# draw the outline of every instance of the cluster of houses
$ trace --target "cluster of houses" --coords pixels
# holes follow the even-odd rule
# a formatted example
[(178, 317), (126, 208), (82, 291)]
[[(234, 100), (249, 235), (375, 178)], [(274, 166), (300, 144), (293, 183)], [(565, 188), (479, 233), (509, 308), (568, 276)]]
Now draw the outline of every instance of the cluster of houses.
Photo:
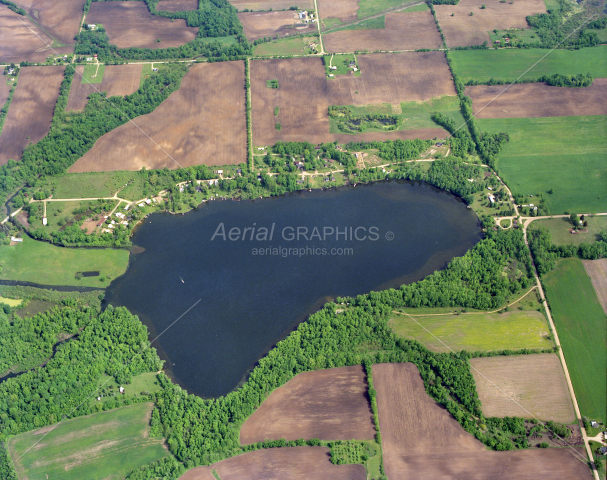
[(299, 12), (298, 13), (298, 17), (303, 23), (307, 24), (311, 23), (315, 23), (316, 20), (313, 13), (309, 13), (306, 11), (301, 11)]

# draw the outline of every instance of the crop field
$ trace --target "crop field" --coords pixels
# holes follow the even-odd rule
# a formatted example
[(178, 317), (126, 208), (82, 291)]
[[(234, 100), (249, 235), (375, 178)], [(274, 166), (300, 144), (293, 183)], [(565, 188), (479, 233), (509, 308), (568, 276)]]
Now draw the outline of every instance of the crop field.
[(578, 402), (582, 414), (594, 419), (607, 420), (605, 416), (607, 408), (605, 394), (607, 387), (607, 380), (605, 376), (605, 366), (607, 362), (607, 335), (606, 316), (598, 299), (592, 283), (581, 261), (577, 257), (559, 260), (556, 269), (544, 276), (546, 292)]
[(319, 0), (318, 3), (319, 15), (322, 22), (326, 19), (338, 19), (342, 22), (347, 22), (357, 20), (358, 18), (357, 12), (359, 7), (359, 0)]
[(124, 2), (93, 2), (86, 19), (87, 23), (103, 24), (110, 42), (121, 48), (135, 47), (152, 49), (157, 48), (178, 47), (194, 39), (197, 33), (196, 28), (186, 26), (185, 19), (171, 19), (150, 14), (144, 2), (134, 1), (126, 1)]
[(42, 139), (49, 131), (55, 104), (59, 94), (59, 88), (63, 78), (64, 67), (42, 67), (35, 66), (22, 68), (18, 78), (18, 85), (15, 90), (0, 138), (0, 165), (6, 164), (9, 159), (19, 160), (25, 147), (30, 143), (35, 143)]
[(473, 110), (477, 118), (509, 118), (532, 117), (546, 117), (588, 115), (607, 115), (607, 102), (601, 101), (601, 99), (607, 98), (607, 79), (594, 79), (592, 86), (580, 88), (571, 88), (550, 86), (544, 83), (532, 83), (511, 85), (506, 91), (506, 85), (498, 85), (490, 86), (482, 85), (466, 87), (465, 92), (473, 101)]
[(549, 337), (550, 333), (547, 322), (541, 313), (536, 311), (514, 311), (501, 314), (477, 313), (409, 317), (405, 315), (394, 315), (390, 321), (390, 326), (395, 333), (404, 338), (412, 338), (420, 342), (429, 349), (436, 352), (449, 352), (449, 348), (455, 351), (467, 350), (468, 351), (518, 349), (538, 349), (551, 348), (553, 344)]
[(199, 4), (199, 0), (161, 0), (157, 3), (156, 7), (158, 11), (168, 11), (172, 12), (183, 11), (187, 11), (194, 10), (198, 9)]
[(571, 233), (572, 226), (569, 217), (536, 220), (530, 225), (529, 229), (540, 228), (545, 228), (549, 230), (552, 243), (559, 245), (567, 245), (571, 244), (578, 245), (582, 243), (592, 243), (598, 240), (598, 234), (602, 231), (607, 231), (607, 216), (585, 216), (584, 220), (588, 223), (588, 226), (574, 234)]
[[(413, 478), (420, 478), (504, 480), (530, 480), (555, 477), (581, 480), (589, 478), (588, 467), (577, 459), (569, 449), (545, 449), (496, 452), (486, 450), (484, 445), (463, 429), (449, 413), (426, 394), (423, 382), (416, 367), (409, 363), (397, 364), (373, 364), (374, 385), (377, 392), (377, 398), (385, 472), (389, 480), (403, 480)], [(577, 451), (584, 457), (584, 449), (578, 446)]]
[(323, 37), (325, 47), (328, 52), (344, 52), (386, 50), (414, 50), (423, 48), (436, 49), (442, 45), (442, 41), (434, 20), (430, 12), (420, 12), (404, 13), (398, 12), (385, 15), (385, 28), (381, 29), (359, 30), (345, 30), (329, 33)]
[(592, 260), (582, 260), (586, 271), (591, 280), (599, 301), (606, 315), (607, 315), (607, 259), (603, 258), (604, 259)]
[(568, 424), (575, 423), (576, 417), (561, 363), (557, 354), (535, 354), (531, 355), (503, 356), (470, 359), (472, 370), (481, 402), (483, 414), (488, 417), (516, 416), (526, 418), (537, 418), (544, 421), (552, 420), (559, 423)]
[(83, 12), (83, 7), (86, 0), (62, 0), (60, 3), (55, 0), (17, 0), (18, 7), (24, 8), (33, 19), (44, 29), (51, 35), (59, 40), (62, 44), (74, 44), (74, 37), (78, 34)]
[(565, 211), (587, 213), (604, 211), (607, 194), (605, 190), (605, 180), (607, 176), (607, 163), (604, 156), (607, 151), (607, 116), (581, 116), (577, 117), (559, 117), (504, 119), (482, 119), (478, 121), (480, 129), (491, 133), (500, 132), (507, 132), (511, 139), (502, 149), (497, 162), (500, 173), (514, 194), (542, 194), (550, 214), (561, 214)]
[[(340, 480), (366, 480), (364, 465), (334, 465), (330, 462), (329, 449), (325, 447), (313, 447), (303, 446), (299, 447), (275, 448), (259, 450), (239, 455), (222, 461), (207, 467), (198, 467), (190, 470), (181, 476), (179, 480), (215, 480), (219, 478), (223, 480), (280, 480), (284, 479), (295, 480), (323, 479)], [(211, 472), (216, 471), (217, 477)]]
[(240, 11), (247, 9), (251, 11), (288, 10), (291, 6), (296, 6), (300, 9), (311, 10), (315, 9), (313, 0), (256, 0), (230, 0), (230, 3)]
[[(251, 62), (251, 77), (254, 144), (259, 145), (274, 143), (278, 140), (291, 141), (309, 141), (313, 143), (336, 141), (347, 142), (353, 138), (349, 135), (330, 134), (328, 111), (329, 105), (353, 105), (357, 106), (410, 101), (424, 101), (436, 97), (456, 94), (442, 52), (417, 53), (412, 52), (397, 54), (373, 54), (356, 56), (362, 76), (339, 75), (334, 78), (327, 78), (321, 58), (303, 58), (283, 60), (256, 60)], [(410, 138), (425, 138), (444, 137), (447, 133), (440, 128), (388, 132), (366, 133), (355, 136), (359, 140)], [(279, 89), (267, 88), (266, 80), (278, 79)], [(276, 121), (280, 122), (282, 127), (279, 133), (275, 128)], [(274, 107), (279, 107), (279, 117), (274, 116)]]
[(518, 77), (535, 79), (541, 76), (554, 74), (571, 75), (590, 73), (595, 78), (607, 78), (607, 45), (594, 47), (571, 50), (559, 49), (552, 51), (547, 55), (546, 49), (529, 49), (469, 50), (451, 51), (451, 57), (455, 72), (459, 75), (463, 82), (474, 80), (481, 82), (485, 82), (493, 78), (514, 82)]
[(370, 406), (367, 395), (366, 375), (361, 366), (352, 366), (300, 373), (284, 385), (273, 391), (257, 410), (242, 425), (240, 433), (240, 444), (251, 444), (260, 441), (284, 438), (290, 440), (319, 438), (325, 440), (373, 439), (375, 434)]
[(71, 85), (66, 111), (82, 111), (86, 106), (89, 95), (97, 91), (101, 92), (106, 91), (108, 97), (115, 96), (125, 96), (133, 93), (139, 88), (143, 64), (129, 64), (125, 65), (106, 65), (102, 81), (94, 85), (89, 84), (81, 80), (85, 66), (77, 66), (75, 75)]
[[(104, 288), (109, 284), (111, 280), (123, 274), (128, 266), (129, 250), (117, 249), (72, 249), (55, 246), (45, 242), (37, 241), (25, 236), (22, 243), (16, 245), (0, 247), (0, 263), (2, 270), (0, 276), (1, 280), (16, 280), (47, 285), (71, 285)], [(75, 278), (76, 272), (98, 271), (101, 275), (93, 277), (84, 277), (79, 280)]]
[(53, 40), (27, 18), (20, 15), (8, 9), (8, 7), (0, 4), (0, 28), (3, 33), (0, 37), (0, 62), (5, 63), (19, 63), (24, 60), (31, 62), (44, 62), (48, 56), (52, 54), (50, 50)]
[[(456, 5), (435, 5), (437, 18), (445, 37), (447, 46), (451, 48), (459, 46), (479, 45), (486, 41), (491, 42), (488, 32), (495, 29), (502, 30), (513, 28), (524, 29), (528, 27), (525, 17), (538, 13), (546, 13), (546, 8), (543, 0), (511, 1), (502, 3), (498, 0), (462, 0)], [(487, 5), (483, 10), (482, 5)]]
[(48, 478), (60, 478), (64, 480), (118, 480), (123, 478), (132, 470), (153, 461), (166, 457), (168, 453), (161, 438), (148, 438), (148, 423), (152, 407), (149, 402), (135, 405), (64, 421), (55, 427), (51, 426), (18, 435), (9, 441), (9, 450), (20, 478), (32, 480), (42, 480)]
[(198, 164), (217, 165), (238, 164), (246, 161), (246, 145), (244, 61), (234, 61), (194, 65), (184, 77), (180, 88), (151, 113), (137, 118), (136, 126), (129, 122), (101, 137), (90, 151), (75, 163), (70, 169), (70, 173), (125, 170), (138, 171), (144, 166), (148, 169), (185, 167)]
[(293, 11), (274, 11), (270, 12), (256, 12), (238, 13), (237, 15), (243, 26), (245, 35), (250, 42), (260, 38), (271, 37), (293, 35), (307, 34), (316, 32), (316, 24), (302, 24), (298, 17), (297, 13)]

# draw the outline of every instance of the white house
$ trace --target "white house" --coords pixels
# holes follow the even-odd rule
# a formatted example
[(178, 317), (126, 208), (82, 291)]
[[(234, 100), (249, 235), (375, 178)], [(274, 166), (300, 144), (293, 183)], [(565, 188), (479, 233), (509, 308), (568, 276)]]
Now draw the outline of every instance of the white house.
[(45, 227), (48, 223), (47, 217), (44, 217), (43, 220), (43, 224)]

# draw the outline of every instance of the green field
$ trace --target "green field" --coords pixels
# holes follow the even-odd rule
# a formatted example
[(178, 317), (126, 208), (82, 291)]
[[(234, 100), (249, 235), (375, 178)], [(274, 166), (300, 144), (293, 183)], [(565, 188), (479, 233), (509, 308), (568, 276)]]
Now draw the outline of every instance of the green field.
[(468, 80), (487, 81), (492, 78), (514, 81), (530, 67), (539, 61), (523, 78), (536, 78), (543, 75), (557, 73), (565, 75), (570, 74), (591, 73), (594, 77), (601, 78), (607, 77), (607, 45), (585, 48), (577, 50), (515, 49), (483, 50), (455, 50), (450, 53), (455, 71), (465, 84)]
[(542, 194), (551, 215), (569, 212), (591, 213), (605, 211), (607, 207), (607, 160), (607, 116), (572, 116), (566, 117), (493, 119), (482, 119), (477, 121), (481, 130), (492, 133), (507, 132), (511, 138), (499, 154), (497, 165), (501, 176), (515, 194)]
[[(392, 315), (390, 322), (391, 329), (398, 335), (405, 338), (412, 338), (419, 341), (430, 350), (437, 352), (446, 352), (450, 351), (441, 341), (455, 351), (465, 350), (469, 351), (490, 350), (519, 349), (527, 348), (534, 349), (552, 348), (553, 344), (547, 323), (542, 314), (536, 311), (512, 311), (500, 314), (479, 313), (425, 316)], [(407, 313), (416, 314), (415, 309), (406, 309)]]
[(605, 422), (607, 405), (606, 400), (607, 382), (605, 373), (607, 364), (607, 336), (606, 317), (599, 302), (591, 281), (587, 274), (581, 261), (577, 257), (559, 260), (555, 270), (543, 277), (547, 296), (582, 415)]
[(0, 303), (3, 303), (12, 307), (20, 306), (23, 301), (22, 299), (16, 299), (1, 297), (0, 295)]
[(359, 8), (357, 13), (359, 18), (361, 19), (366, 17), (383, 11), (387, 9), (399, 6), (406, 3), (410, 3), (412, 4), (418, 2), (406, 2), (402, 0), (359, 0)]
[(352, 25), (340, 29), (336, 29), (336, 31), (345, 30), (353, 30), (376, 29), (385, 29), (385, 16), (381, 16), (361, 21)]
[[(81, 249), (57, 247), (45, 242), (33, 240), (28, 237), (24, 237), (24, 241), (17, 245), (0, 247), (0, 264), (1, 268), (0, 279), (7, 280), (16, 280), (36, 283), (44, 285), (72, 285), (105, 288), (112, 279), (124, 274), (128, 265), (129, 251), (122, 249)], [(91, 277), (84, 277), (78, 280), (75, 277), (76, 272), (99, 271), (101, 276)]]
[(96, 64), (87, 64), (84, 68), (84, 72), (82, 78), (81, 83), (92, 83), (97, 84), (102, 82), (105, 69), (105, 65), (101, 64), (98, 69)]
[(569, 218), (558, 218), (537, 220), (532, 223), (530, 228), (546, 228), (550, 231), (552, 243), (559, 245), (567, 245), (571, 244), (578, 245), (582, 243), (592, 243), (598, 240), (598, 234), (602, 231), (607, 231), (607, 216), (598, 216), (594, 217), (586, 216), (584, 220), (588, 222), (588, 227), (581, 230), (574, 234), (570, 233), (571, 225)]
[[(153, 405), (147, 402), (135, 405), (64, 421), (46, 435), (42, 436), (48, 428), (21, 434), (9, 440), (9, 451), (20, 478), (31, 480), (59, 479), (66, 480), (121, 480), (132, 470), (168, 455), (161, 438), (148, 438), (148, 414)], [(33, 445), (37, 446), (27, 452)]]
[[(65, 174), (60, 176), (46, 177), (45, 182), (36, 184), (43, 190), (49, 190), (55, 199), (59, 199), (103, 197), (111, 197), (128, 183), (135, 180), (138, 176), (138, 172), (120, 171), (115, 172), (100, 172)], [(125, 192), (121, 191), (120, 196), (129, 200), (136, 200), (142, 198), (142, 195), (132, 198), (124, 197)]]
[(318, 37), (298, 37), (296, 38), (271, 40), (271, 42), (263, 43), (255, 47), (254, 54), (260, 56), (275, 55), (279, 56), (302, 55), (312, 53), (308, 46), (311, 43), (318, 43)]

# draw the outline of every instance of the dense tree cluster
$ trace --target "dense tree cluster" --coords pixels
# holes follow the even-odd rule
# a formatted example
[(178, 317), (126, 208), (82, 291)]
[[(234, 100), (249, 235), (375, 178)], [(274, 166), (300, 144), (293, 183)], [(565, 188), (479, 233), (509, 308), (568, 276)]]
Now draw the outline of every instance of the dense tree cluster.
[(413, 140), (387, 140), (383, 142), (377, 141), (366, 142), (354, 141), (344, 145), (347, 150), (378, 149), (378, 154), (382, 159), (393, 162), (396, 161), (410, 160), (420, 158), (423, 153), (435, 142), (428, 140), (415, 139)]
[(592, 76), (589, 72), (588, 74), (566, 75), (557, 74), (541, 76), (536, 78), (528, 77), (516, 79), (513, 83), (509, 80), (492, 78), (486, 81), (480, 81), (471, 79), (466, 82), (466, 86), (481, 85), (497, 85), (528, 83), (544, 82), (551, 86), (566, 87), (583, 87), (590, 86), (594, 80)]
[(529, 247), (532, 253), (537, 270), (540, 275), (543, 275), (554, 269), (559, 258), (566, 258), (576, 256), (584, 259), (595, 260), (593, 259), (607, 258), (607, 232), (601, 232), (597, 241), (593, 243), (583, 243), (579, 246), (571, 244), (569, 245), (556, 245), (552, 243), (550, 233), (546, 228), (528, 228)]
[(0, 4), (3, 4), (8, 6), (8, 8), (14, 12), (24, 16), (26, 15), (26, 11), (22, 8), (21, 8), (10, 0), (0, 0)]

